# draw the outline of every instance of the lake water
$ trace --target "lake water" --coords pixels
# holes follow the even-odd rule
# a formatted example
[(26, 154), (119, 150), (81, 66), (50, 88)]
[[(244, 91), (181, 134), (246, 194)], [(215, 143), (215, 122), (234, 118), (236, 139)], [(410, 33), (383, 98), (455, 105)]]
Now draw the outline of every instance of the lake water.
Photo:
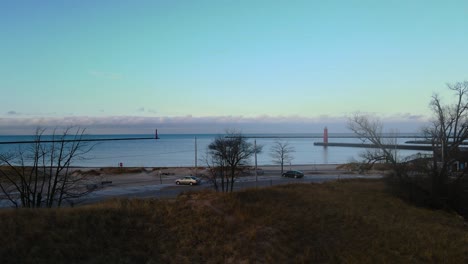
[[(204, 166), (207, 147), (219, 135), (209, 134), (160, 134), (158, 139), (89, 142), (95, 145), (93, 149), (84, 160), (76, 160), (72, 166), (98, 167), (117, 166), (120, 162), (127, 167), (186, 167), (195, 165), (195, 149), (197, 149), (197, 160), (198, 166)], [(314, 146), (314, 142), (322, 142), (321, 134), (285, 134), (281, 135), (265, 134), (246, 135), (248, 141), (263, 146), (263, 152), (257, 155), (258, 165), (272, 165), (271, 149), (275, 142), (280, 139), (294, 148), (292, 165), (313, 164), (338, 164), (360, 159), (359, 155), (365, 149), (346, 147), (328, 147)], [(349, 138), (350, 134), (331, 134), (328, 142), (355, 143), (362, 143), (358, 138)], [(95, 139), (151, 137), (154, 135), (95, 135), (86, 137)], [(0, 136), (0, 142), (22, 141), (31, 140), (32, 136)], [(24, 148), (26, 144), (0, 144), (0, 153), (17, 149), (20, 145)], [(398, 150), (399, 157), (415, 154), (422, 151)], [(412, 138), (399, 138), (397, 143), (402, 144)], [(284, 137), (282, 138), (258, 138), (263, 136), (274, 137)], [(305, 136), (315, 138), (300, 138)]]

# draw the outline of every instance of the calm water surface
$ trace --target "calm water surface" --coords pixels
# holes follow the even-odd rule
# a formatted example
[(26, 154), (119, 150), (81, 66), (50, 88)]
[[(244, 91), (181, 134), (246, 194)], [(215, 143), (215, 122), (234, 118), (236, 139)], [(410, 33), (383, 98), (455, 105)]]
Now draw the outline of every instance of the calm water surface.
[[(76, 160), (73, 166), (88, 166), (92, 167), (115, 166), (122, 162), (124, 166), (148, 167), (183, 166), (195, 166), (195, 149), (197, 149), (197, 160), (198, 166), (204, 166), (207, 147), (219, 135), (209, 134), (160, 134), (158, 139), (119, 141), (107, 141), (89, 142), (95, 146), (92, 151), (82, 160)], [(360, 159), (358, 155), (364, 151), (360, 148), (340, 147), (328, 147), (314, 146), (314, 142), (322, 142), (321, 134), (290, 134), (280, 135), (264, 134), (244, 135), (248, 137), (276, 136), (285, 138), (248, 138), (247, 141), (263, 146), (263, 152), (257, 155), (258, 165), (272, 165), (271, 149), (277, 139), (288, 142), (295, 150), (291, 164), (338, 164)], [(349, 138), (350, 134), (335, 134), (328, 142), (358, 143), (362, 141), (356, 138)], [(140, 137), (152, 137), (152, 135), (94, 135), (87, 138), (117, 138)], [(32, 136), (0, 136), (0, 142), (32, 140)], [(15, 150), (20, 146), (24, 149), (28, 144), (0, 144), (0, 153)], [(398, 155), (402, 157), (414, 154), (421, 151), (398, 150)], [(412, 138), (399, 138), (397, 143), (402, 144)], [(316, 138), (287, 138), (294, 136), (302, 137), (307, 136), (313, 136)]]

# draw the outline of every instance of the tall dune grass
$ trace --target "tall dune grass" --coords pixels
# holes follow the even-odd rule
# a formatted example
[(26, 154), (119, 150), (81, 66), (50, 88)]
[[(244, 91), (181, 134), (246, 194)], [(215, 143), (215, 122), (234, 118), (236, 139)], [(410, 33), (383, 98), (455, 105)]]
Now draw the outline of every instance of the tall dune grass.
[(383, 183), (375, 180), (354, 180), (321, 184), (289, 185), (224, 194), (207, 191), (199, 193), (186, 193), (173, 200), (113, 200), (100, 204), (77, 208), (22, 210), (8, 210), (0, 212), (0, 263), (317, 263), (468, 263), (468, 228), (462, 219), (451, 213), (415, 208), (387, 194)]

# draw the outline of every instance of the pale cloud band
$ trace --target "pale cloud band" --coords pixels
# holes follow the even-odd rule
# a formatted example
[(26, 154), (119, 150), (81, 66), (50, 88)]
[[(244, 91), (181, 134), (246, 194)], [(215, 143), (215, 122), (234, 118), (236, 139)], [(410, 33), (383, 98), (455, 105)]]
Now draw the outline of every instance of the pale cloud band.
[[(196, 117), (188, 116), (164, 117), (120, 116), (98, 117), (79, 116), (57, 117), (0, 117), (0, 134), (4, 135), (27, 134), (32, 134), (37, 127), (46, 128), (51, 128), (75, 126), (86, 128), (88, 133), (93, 134), (152, 134), (156, 128), (162, 133), (222, 133), (229, 129), (235, 129), (245, 133), (320, 133), (326, 125), (331, 132), (342, 133), (347, 133), (347, 116), (324, 116), (312, 117), (290, 116), (258, 116), (254, 117), (232, 116), (218, 116)], [(397, 129), (401, 132), (417, 132), (428, 121), (426, 117), (407, 114), (396, 115), (379, 117), (384, 124), (386, 128)]]

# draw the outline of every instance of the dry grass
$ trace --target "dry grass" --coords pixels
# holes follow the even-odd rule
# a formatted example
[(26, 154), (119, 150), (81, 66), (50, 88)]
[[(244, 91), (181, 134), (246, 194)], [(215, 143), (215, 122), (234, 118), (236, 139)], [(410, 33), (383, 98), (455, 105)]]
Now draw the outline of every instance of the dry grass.
[(228, 194), (223, 194), (207, 191), (199, 193), (187, 193), (172, 201), (146, 200), (114, 200), (101, 204), (85, 207), (48, 210), (11, 210), (0, 212), (0, 243), (0, 263), (317, 263), (468, 263), (468, 228), (461, 218), (449, 213), (416, 208), (388, 195), (382, 182), (367, 180), (355, 180), (321, 184), (288, 185)]

